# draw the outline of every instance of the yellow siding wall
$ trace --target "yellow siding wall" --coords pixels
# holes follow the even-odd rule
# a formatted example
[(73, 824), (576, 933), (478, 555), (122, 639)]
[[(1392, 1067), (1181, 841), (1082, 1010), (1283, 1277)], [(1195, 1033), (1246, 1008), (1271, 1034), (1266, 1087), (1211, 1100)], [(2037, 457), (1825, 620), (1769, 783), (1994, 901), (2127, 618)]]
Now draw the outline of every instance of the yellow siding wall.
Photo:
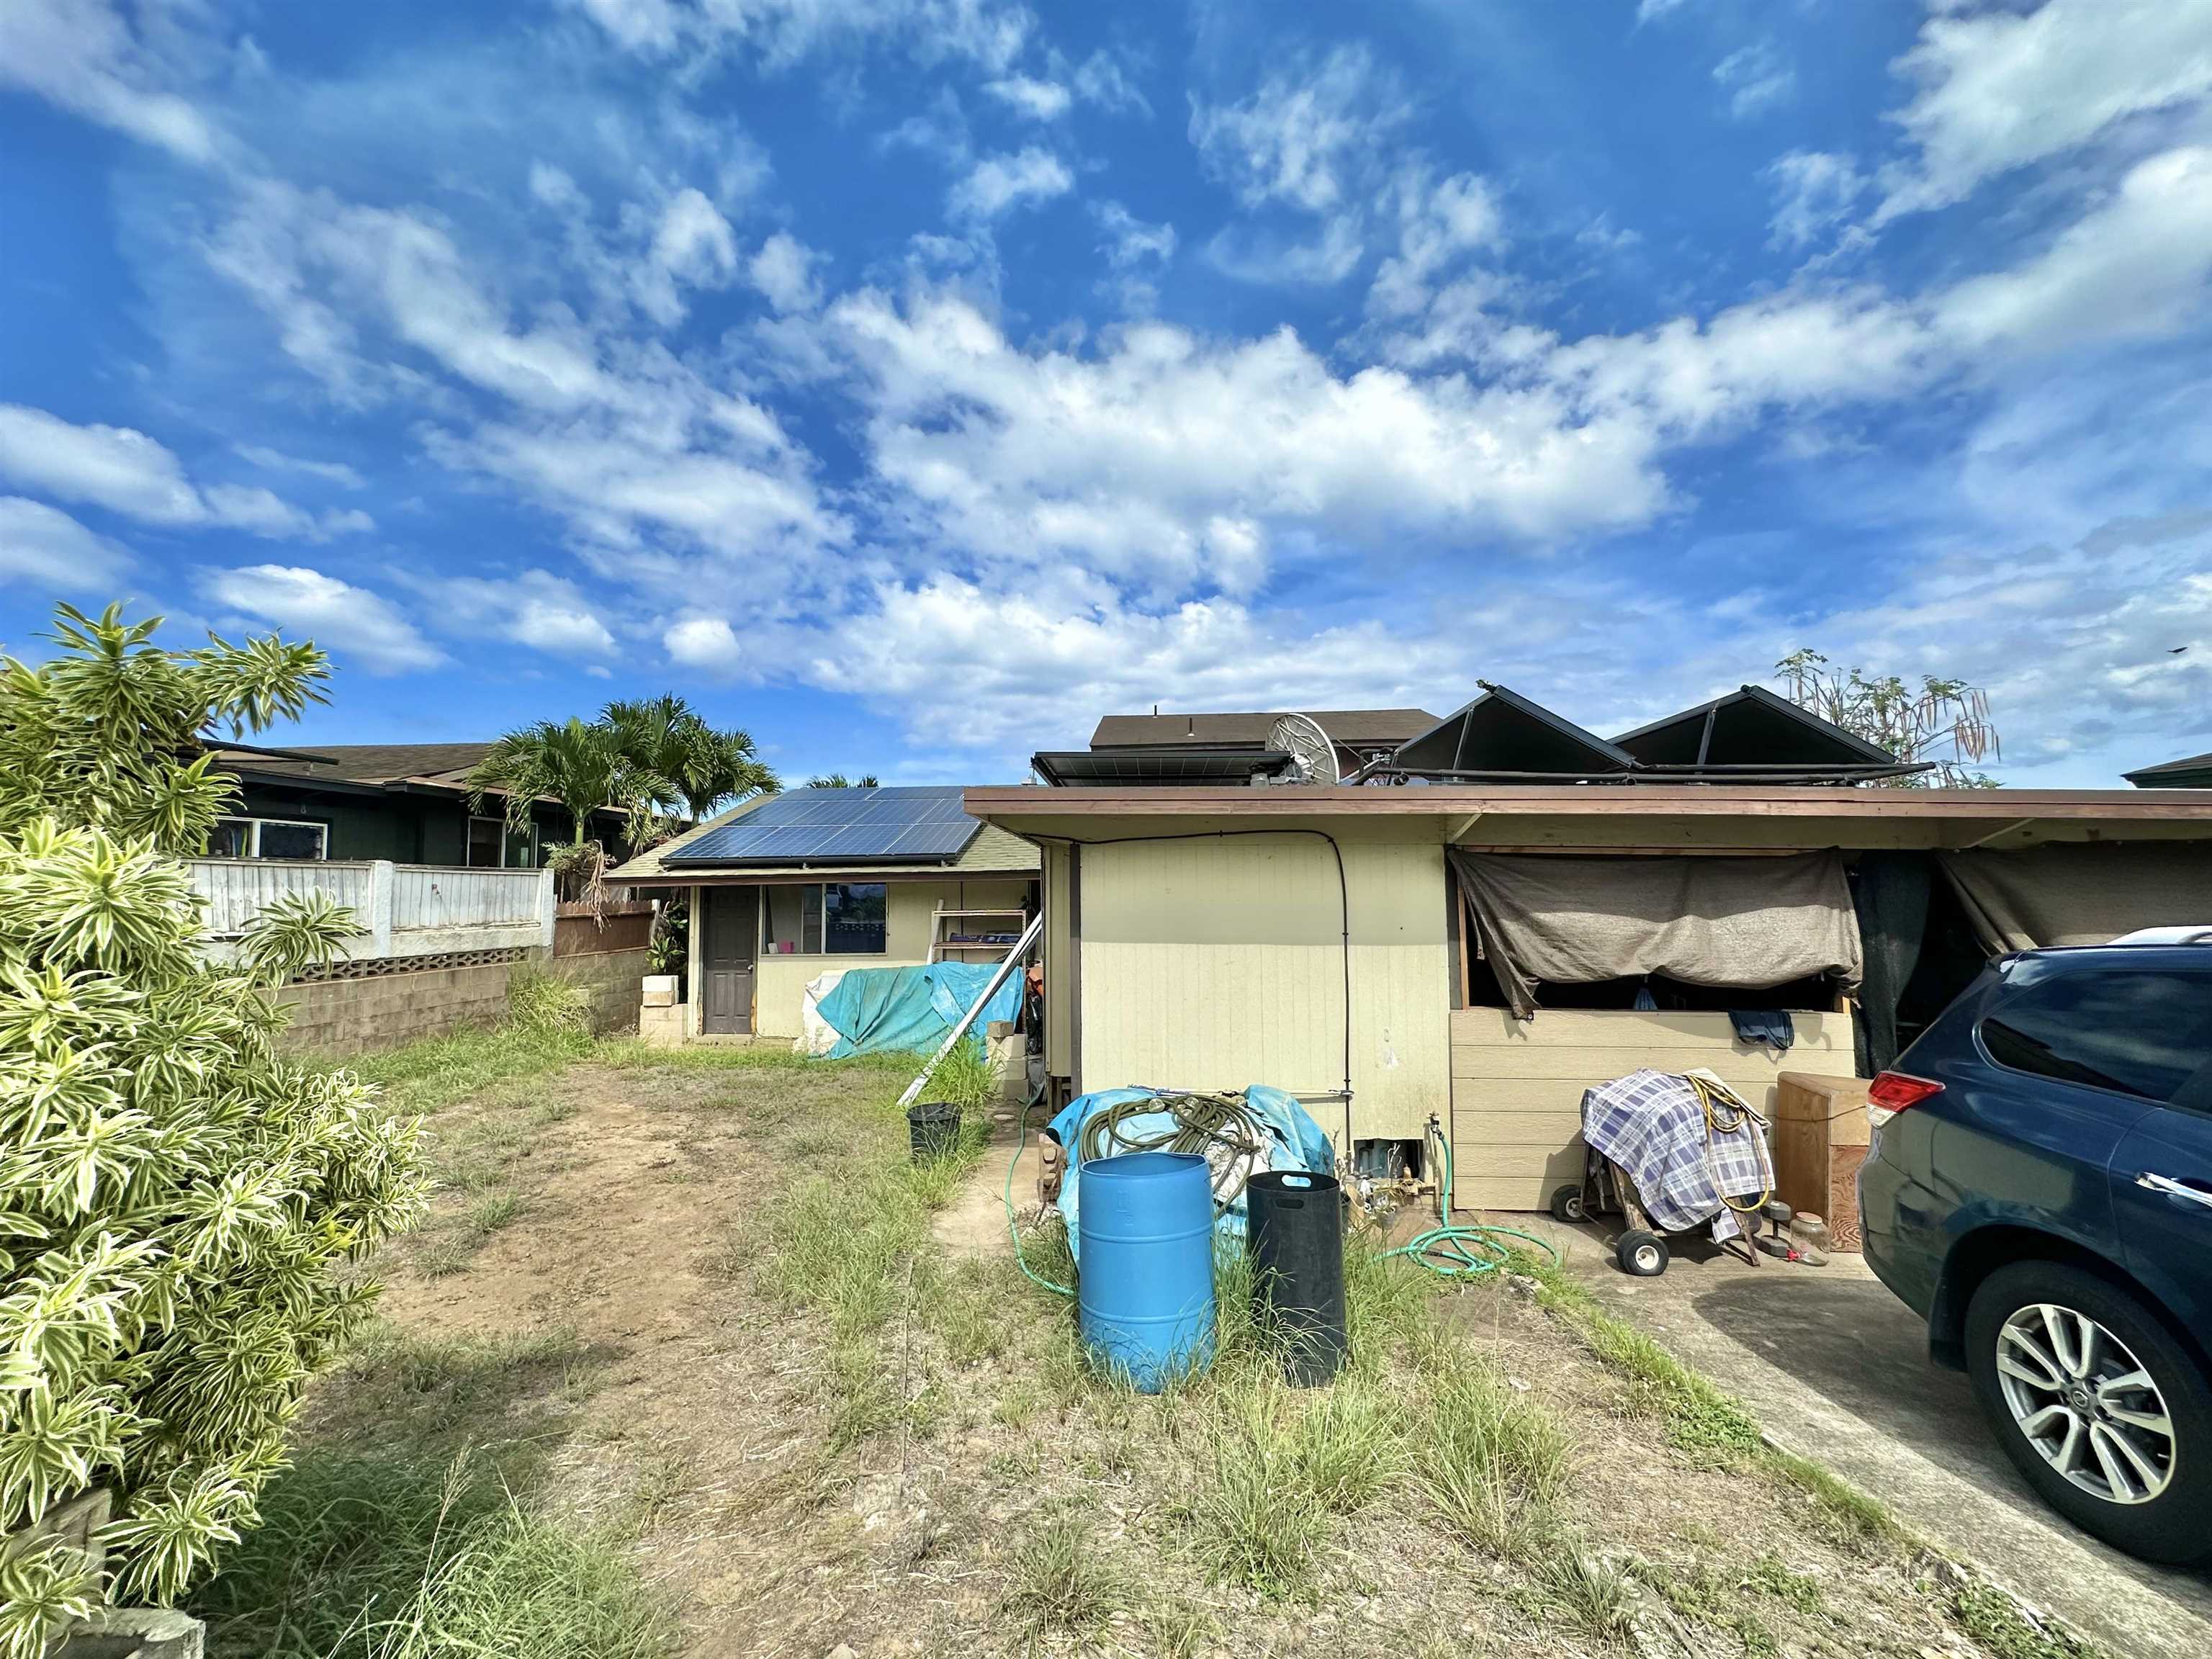
[[(755, 1030), (764, 1037), (797, 1038), (800, 1032), (804, 988), (813, 978), (829, 969), (882, 968), (920, 965), (927, 963), (934, 912), (940, 903), (950, 909), (1021, 905), (1029, 883), (1016, 880), (911, 881), (887, 883), (887, 951), (883, 956), (762, 954), (756, 969)], [(994, 960), (988, 953), (969, 951), (962, 959), (981, 963)], [(1002, 924), (981, 924), (1018, 930), (1018, 922), (1010, 918)]]
[(1454, 1204), (1473, 1209), (1541, 1211), (1556, 1186), (1581, 1178), (1584, 1153), (1580, 1132), (1580, 1100), (1584, 1089), (1646, 1066), (1673, 1073), (1701, 1066), (1715, 1072), (1749, 1103), (1772, 1116), (1776, 1076), (1784, 1070), (1848, 1077), (1853, 1074), (1853, 1036), (1849, 1012), (1794, 1012), (1796, 1045), (1778, 1059), (1768, 1048), (1739, 1044), (1726, 1013), (1543, 1010), (1525, 1024), (1502, 1009), (1476, 1008), (1451, 1014)]
[[(1090, 846), (1080, 850), (1080, 1083), (1086, 1091), (1136, 1083), (1210, 1089), (1265, 1083), (1301, 1093), (1340, 1090), (1344, 1073), (1341, 914), (1336, 864), (1327, 842), (1301, 836)], [(1449, 986), (1445, 870), (1438, 846), (1347, 842), (1343, 845), (1352, 927), (1352, 1071), (1355, 1138), (1419, 1138), (1427, 1116), (1448, 1110)], [(1315, 1119), (1341, 1139), (1342, 1105), (1314, 1103)]]

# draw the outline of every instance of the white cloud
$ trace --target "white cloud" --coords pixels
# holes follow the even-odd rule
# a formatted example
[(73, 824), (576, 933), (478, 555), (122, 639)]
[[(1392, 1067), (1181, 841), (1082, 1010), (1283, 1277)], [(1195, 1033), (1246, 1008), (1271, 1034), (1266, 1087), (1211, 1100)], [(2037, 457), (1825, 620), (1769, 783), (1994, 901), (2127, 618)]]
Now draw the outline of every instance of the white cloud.
[(866, 291), (833, 305), (829, 316), (869, 381), (869, 439), (875, 471), (951, 544), (993, 560), (1031, 565), (1066, 560), (1156, 591), (1177, 592), (1217, 576), (1206, 529), (1216, 518), (1336, 526), (1372, 533), (1392, 523), (1542, 538), (1644, 520), (1665, 499), (1646, 432), (1607, 416), (1582, 422), (1553, 388), (1483, 387), (1455, 375), (1420, 381), (1382, 368), (1340, 377), (1287, 330), (1253, 341), (1220, 343), (1155, 323), (1127, 328), (1097, 355), (1017, 349), (969, 302), (946, 294), (921, 297), (903, 310)]
[(1723, 59), (1712, 70), (1713, 79), (1727, 92), (1729, 112), (1737, 119), (1750, 119), (1792, 98), (1796, 90), (1796, 72), (1772, 42), (1762, 41), (1741, 48)]
[(208, 517), (207, 506), (187, 480), (177, 457), (157, 441), (134, 429), (96, 424), (78, 427), (42, 410), (21, 405), (0, 404), (0, 477), (62, 500), (95, 504), (144, 521), (160, 524), (194, 524)]
[(1139, 114), (1149, 118), (1152, 112), (1151, 104), (1115, 58), (1103, 49), (1095, 52), (1077, 68), (1072, 80), (1075, 92), (1080, 99), (1112, 112)]
[(366, 481), (357, 469), (345, 463), (315, 460), (292, 456), (269, 447), (252, 444), (234, 445), (234, 452), (250, 464), (267, 471), (292, 472), (317, 478), (350, 490), (364, 489)]
[(956, 216), (988, 220), (1016, 209), (1036, 204), (1065, 194), (1073, 187), (1073, 175), (1056, 155), (1037, 147), (1027, 147), (1017, 153), (986, 155), (948, 192), (948, 210)]
[(2114, 196), (2063, 232), (2045, 252), (2015, 267), (1957, 284), (1941, 299), (1939, 311), (1944, 329), (1967, 350), (1998, 345), (2041, 351), (2094, 338), (2153, 337), (2172, 331), (2202, 310), (2206, 280), (2212, 276), (2212, 148), (2186, 148), (2151, 157), (2129, 171)]
[(1343, 46), (1320, 60), (1303, 59), (1290, 71), (1270, 76), (1252, 95), (1232, 104), (1210, 105), (1194, 99), (1189, 136), (1209, 169), (1228, 184), (1249, 208), (1279, 202), (1312, 214), (1325, 214), (1351, 205), (1364, 176), (1375, 166), (1385, 140), (1408, 116), (1402, 88), (1363, 46)]
[(1105, 240), (1101, 245), (1111, 265), (1119, 271), (1134, 269), (1156, 262), (1163, 265), (1172, 259), (1178, 242), (1173, 224), (1149, 222), (1138, 218), (1118, 200), (1095, 204), (1094, 213)]
[(726, 219), (700, 190), (686, 186), (672, 196), (662, 207), (646, 260), (632, 272), (632, 292), (641, 311), (665, 328), (682, 322), (687, 310), (678, 289), (714, 289), (726, 285), (738, 271), (736, 236)]
[(1966, 4), (1936, 6), (1914, 46), (1892, 66), (1916, 84), (1912, 100), (1893, 117), (1919, 153), (1913, 165), (1893, 171), (1878, 219), (1961, 201), (1985, 179), (2077, 148), (2129, 118), (2212, 94), (2212, 9), (2190, 0), (2047, 0), (2035, 9)]
[(267, 537), (320, 536), (355, 527), (352, 515), (337, 515), (323, 524), (264, 488), (229, 485), (194, 486), (173, 453), (141, 431), (101, 424), (75, 425), (40, 409), (0, 404), (0, 477), (21, 488), (71, 502), (92, 504), (147, 523), (167, 526), (227, 526)]
[(203, 572), (199, 586), (209, 599), (256, 623), (276, 626), (295, 637), (308, 638), (340, 656), (352, 658), (374, 673), (397, 673), (434, 667), (446, 659), (386, 598), (312, 568), (268, 564)]
[[(969, 750), (996, 747), (1019, 753), (1058, 744), (1080, 745), (1099, 712), (1164, 702), (1194, 708), (1389, 706), (1416, 702), (1464, 677), (1461, 648), (1365, 623), (1315, 629), (1303, 617), (1266, 615), (1230, 600), (1190, 603), (1156, 615), (1119, 605), (1064, 607), (940, 574), (915, 587), (881, 586), (866, 613), (803, 665), (805, 678), (829, 690), (855, 697), (901, 723), (910, 742)], [(943, 695), (947, 684), (961, 687), (957, 698)]]
[(1771, 221), (1770, 246), (1791, 250), (1807, 248), (1832, 228), (1844, 222), (1870, 184), (1849, 155), (1800, 150), (1784, 155), (1765, 170), (1777, 201)]
[(532, 407), (564, 410), (613, 395), (588, 334), (572, 313), (550, 307), (535, 326), (520, 331), (510, 325), (507, 307), (483, 285), (446, 228), (416, 211), (350, 205), (329, 194), (262, 180), (242, 191), (232, 217), (210, 246), (209, 258), (218, 271), (237, 282), (276, 319), (285, 350), (342, 393), (358, 396), (388, 389), (395, 375), (366, 362), (360, 337), (363, 324), (386, 328), (399, 342), (476, 386)]
[(1368, 301), (1370, 311), (1387, 316), (1411, 315), (1425, 307), (1436, 277), (1468, 255), (1498, 246), (1503, 240), (1503, 217), (1494, 194), (1484, 179), (1470, 173), (1458, 173), (1435, 183), (1425, 163), (1414, 161), (1402, 167), (1394, 185), (1399, 228), (1399, 252), (1379, 267)]
[(191, 102), (159, 85), (167, 74), (109, 0), (9, 0), (0, 7), (0, 84), (15, 84), (86, 118), (194, 161), (208, 161), (216, 151), (216, 135), (211, 124)]
[(817, 309), (822, 301), (822, 289), (812, 268), (821, 257), (787, 233), (779, 231), (768, 238), (750, 261), (747, 268), (750, 282), (780, 313)]
[(1020, 52), (1035, 23), (1026, 8), (991, 0), (570, 0), (625, 48), (653, 58), (686, 52), (703, 57), (731, 48), (750, 52), (769, 68), (785, 68), (810, 55), (890, 45), (927, 64), (956, 58), (971, 60), (993, 71), (1003, 71)]
[(95, 587), (118, 580), (132, 562), (127, 551), (113, 541), (98, 535), (56, 508), (21, 497), (0, 496), (0, 577), (30, 586), (74, 591)]
[(1637, 23), (1640, 24), (1657, 19), (1678, 10), (1686, 3), (1686, 0), (1639, 0), (1636, 17)]
[[(592, 556), (620, 556), (634, 579), (682, 583), (681, 557), (702, 550), (788, 575), (818, 549), (846, 540), (844, 522), (823, 507), (811, 477), (811, 463), (762, 404), (721, 390), (707, 371), (632, 333), (621, 304), (588, 321), (548, 295), (536, 300), (528, 327), (516, 327), (501, 283), (532, 281), (544, 268), (526, 259), (494, 267), (467, 257), (444, 228), (414, 210), (358, 208), (325, 193), (257, 185), (210, 251), (216, 270), (240, 283), (277, 322), (281, 343), (341, 398), (407, 398), (432, 416), (420, 432), (428, 454), (449, 466), (495, 477), (562, 515)], [(674, 264), (714, 276), (723, 269), (720, 233), (696, 206), (653, 220)], [(537, 198), (568, 211), (574, 205), (559, 179), (542, 169), (532, 179)], [(490, 415), (471, 409), (471, 389), (490, 392), (506, 405)], [(300, 327), (302, 315), (330, 323)]]
[(447, 631), (475, 634), (489, 632), (534, 649), (566, 656), (598, 657), (611, 654), (617, 643), (595, 609), (574, 582), (538, 568), (511, 579), (458, 578), (419, 584), (426, 597), (435, 605), (439, 625)]
[(708, 672), (726, 674), (734, 672), (740, 661), (738, 644), (730, 623), (721, 617), (700, 615), (684, 618), (669, 626), (663, 634), (663, 646), (672, 661), (682, 665)]
[(1024, 117), (1038, 121), (1053, 121), (1065, 115), (1071, 107), (1074, 98), (1068, 87), (1055, 82), (1018, 74), (988, 82), (984, 89)]

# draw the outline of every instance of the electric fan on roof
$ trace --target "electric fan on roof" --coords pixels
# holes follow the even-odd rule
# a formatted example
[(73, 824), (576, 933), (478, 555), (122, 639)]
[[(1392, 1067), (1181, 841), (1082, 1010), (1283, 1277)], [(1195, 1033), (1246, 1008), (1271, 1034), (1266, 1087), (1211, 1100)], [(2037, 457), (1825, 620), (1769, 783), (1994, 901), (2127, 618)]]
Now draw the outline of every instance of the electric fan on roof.
[(1296, 713), (1279, 715), (1268, 732), (1267, 748), (1288, 753), (1293, 757), (1292, 768), (1284, 781), (1310, 784), (1334, 784), (1341, 781), (1335, 746), (1327, 732), (1312, 716)]

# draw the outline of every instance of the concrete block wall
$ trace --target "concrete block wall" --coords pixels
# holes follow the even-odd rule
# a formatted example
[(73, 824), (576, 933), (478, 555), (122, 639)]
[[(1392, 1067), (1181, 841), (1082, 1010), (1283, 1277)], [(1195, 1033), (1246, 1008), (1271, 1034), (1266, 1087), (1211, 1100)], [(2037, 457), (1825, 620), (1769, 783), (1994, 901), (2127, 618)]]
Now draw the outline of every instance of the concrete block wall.
[(564, 957), (547, 967), (544, 951), (532, 951), (521, 961), (399, 972), (383, 975), (303, 982), (289, 987), (280, 997), (292, 1018), (282, 1042), (292, 1053), (344, 1055), (496, 1023), (507, 1014), (509, 978), (526, 963), (583, 987), (591, 999), (593, 1030), (603, 1034), (631, 1028), (635, 1023), (647, 952), (641, 949)]
[(550, 970), (556, 975), (583, 987), (593, 1001), (593, 1030), (601, 1034), (635, 1030), (638, 1024), (644, 976), (650, 971), (647, 950), (641, 947), (561, 957), (553, 961)]

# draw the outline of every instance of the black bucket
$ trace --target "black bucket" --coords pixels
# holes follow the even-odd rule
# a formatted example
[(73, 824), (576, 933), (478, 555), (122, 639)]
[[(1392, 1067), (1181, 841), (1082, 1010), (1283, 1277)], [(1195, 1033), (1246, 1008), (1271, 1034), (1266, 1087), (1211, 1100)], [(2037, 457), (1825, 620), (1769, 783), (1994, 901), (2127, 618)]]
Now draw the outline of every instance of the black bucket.
[(1331, 1175), (1292, 1170), (1272, 1170), (1253, 1175), (1246, 1188), (1248, 1245), (1255, 1275), (1255, 1311), (1279, 1334), (1285, 1344), (1286, 1379), (1297, 1387), (1315, 1387), (1328, 1382), (1344, 1364), (1348, 1351), (1340, 1185)]
[(942, 1157), (955, 1150), (961, 1129), (962, 1112), (958, 1104), (939, 1102), (922, 1102), (912, 1106), (908, 1111), (912, 1161), (921, 1162)]

